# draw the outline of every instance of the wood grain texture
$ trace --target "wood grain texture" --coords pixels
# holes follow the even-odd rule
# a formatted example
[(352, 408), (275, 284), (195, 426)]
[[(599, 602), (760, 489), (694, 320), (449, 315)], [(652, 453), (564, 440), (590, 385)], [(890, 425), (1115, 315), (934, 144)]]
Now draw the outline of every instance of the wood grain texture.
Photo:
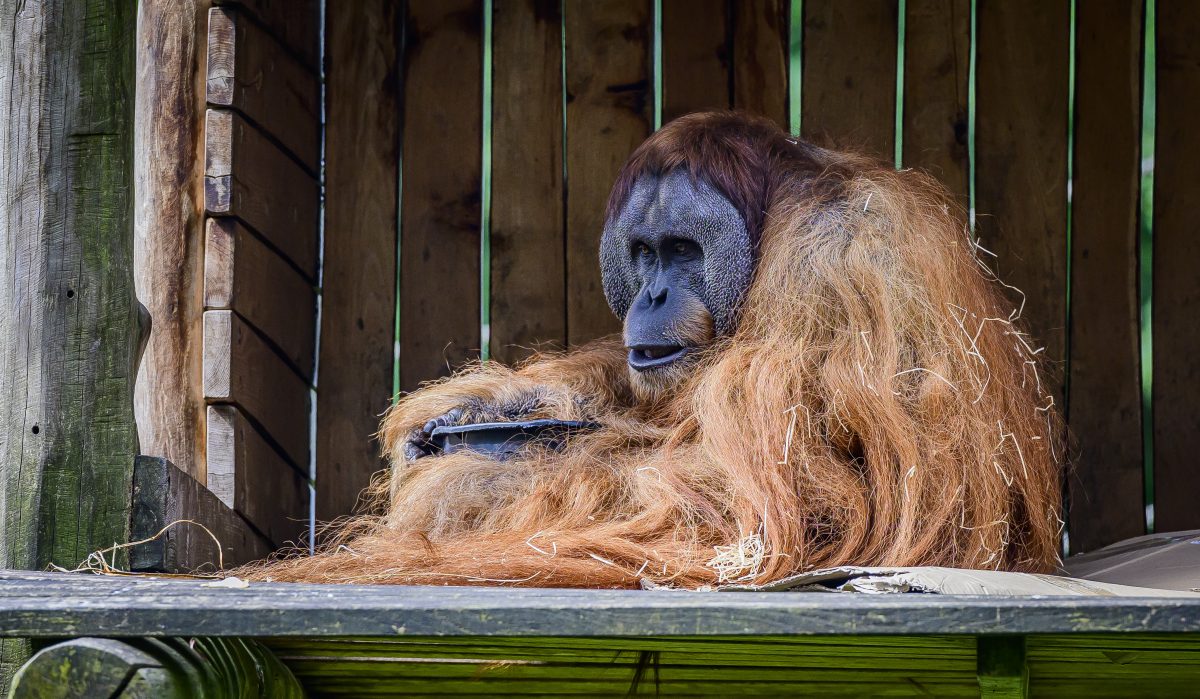
[(473, 0), (414, 0), (409, 3), (405, 26), (402, 230), (400, 313), (400, 389), (413, 390), (422, 382), (443, 376), (478, 355), (480, 343), (480, 225), (482, 114), (482, 4)]
[(1069, 528), (1072, 552), (1090, 551), (1123, 539), (1144, 534), (1141, 398), (1138, 290), (1138, 217), (1141, 123), (1142, 2), (1138, 0), (1105, 0), (1077, 6), (1073, 207), (1068, 424), (1080, 448), (1073, 473), (1068, 479), (1070, 497)]
[(203, 384), (206, 399), (209, 403), (237, 405), (281, 450), (294, 464), (303, 465), (309, 463), (309, 385), (242, 319), (230, 310), (205, 311)]
[(1195, 266), (1200, 257), (1200, 238), (1196, 236), (1195, 207), (1200, 198), (1200, 135), (1195, 124), (1195, 113), (1200, 104), (1200, 44), (1195, 40), (1200, 29), (1200, 5), (1175, 0), (1157, 3), (1157, 111), (1155, 167), (1153, 278), (1153, 342), (1154, 498), (1156, 531), (1200, 527), (1200, 470), (1195, 459), (1200, 451), (1200, 410), (1196, 409), (1200, 387), (1200, 333), (1195, 320), (1200, 312), (1200, 277)]
[[(130, 548), (129, 570), (143, 573), (164, 572), (168, 573), (209, 572), (263, 558), (273, 550), (272, 544), (254, 530), (236, 513), (222, 503), (203, 485), (161, 457), (138, 456), (134, 465), (133, 494), (129, 541), (152, 540)], [(180, 520), (189, 520), (198, 524), (185, 523)]]
[(234, 218), (211, 218), (206, 223), (204, 294), (205, 309), (231, 309), (265, 336), (305, 379), (311, 380), (315, 356), (316, 293), (311, 283)]
[[(320, 371), (317, 404), (316, 514), (321, 521), (348, 514), (373, 473), (383, 467), (379, 446), (373, 437), (392, 392), (395, 332), (399, 143), (399, 86), (396, 76), (399, 40), (397, 4), (383, 0), (328, 3), (326, 24), (328, 41), (325, 236)], [(424, 293), (438, 293), (434, 287)]]
[(210, 10), (208, 20), (206, 92), (208, 104), (234, 109), (275, 138), (311, 173), (318, 172), (320, 153), (320, 87), (317, 73), (286, 52), (271, 36), (236, 8), (218, 7)]
[(561, 58), (561, 15), (559, 2), (550, 0), (503, 0), (493, 5), (492, 149), (490, 354), (493, 359), (510, 364), (527, 356), (535, 346), (563, 348), (566, 343), (566, 319), (563, 211), (563, 112)]
[(317, 181), (293, 160), (236, 112), (220, 109), (209, 109), (206, 116), (205, 135), (205, 205), (207, 213), (214, 216), (235, 216), (288, 258), (303, 272), (315, 279), (317, 260), (317, 233), (320, 201)]
[(61, 635), (68, 624), (74, 634), (111, 633), (112, 614), (120, 614), (122, 634), (165, 636), (179, 635), (301, 637), (387, 636), (393, 641), (434, 643), (430, 636), (487, 636), (491, 640), (555, 636), (603, 646), (604, 639), (579, 637), (619, 637), (651, 651), (682, 641), (664, 636), (740, 639), (750, 636), (772, 636), (783, 642), (806, 636), (909, 636), (927, 634), (1020, 634), (1189, 633), (1196, 639), (1200, 597), (1008, 596), (815, 594), (810, 592), (754, 592), (687, 594), (674, 591), (541, 589), (489, 587), (329, 585), (253, 583), (246, 589), (211, 589), (193, 581), (0, 571), (0, 637), (43, 637)]
[(976, 232), (981, 245), (998, 256), (990, 264), (1003, 282), (1020, 290), (1006, 289), (1015, 308), (1024, 303), (1022, 319), (1031, 334), (1030, 347), (1046, 347), (1047, 373), (1041, 380), (1059, 408), (1063, 406), (1062, 382), (1065, 344), (1067, 280), (1066, 183), (1069, 5), (1065, 0), (1053, 2), (1034, 0), (979, 0), (977, 22)]
[(203, 251), (203, 67), (206, 61), (206, 25), (209, 0), (144, 0), (138, 4), (137, 81), (134, 108), (134, 270), (136, 293), (154, 322), (138, 373), (133, 398), (141, 452), (168, 458), (196, 478), (204, 479), (204, 405), (200, 382), (201, 362)]
[(732, 47), (733, 61), (733, 107), (772, 118), (781, 128), (787, 129), (789, 120), (788, 110), (789, 4), (788, 0), (741, 0), (732, 3), (733, 25)]
[(729, 0), (663, 0), (661, 5), (662, 77), (662, 119), (664, 124), (679, 116), (702, 109), (725, 109), (733, 106), (732, 43), (733, 37), (731, 20), (732, 4)]
[(970, 0), (907, 0), (904, 79), (902, 166), (923, 169), (935, 176), (957, 197), (964, 209), (968, 206), (969, 173), (968, 166), (968, 79), (970, 43)]
[(652, 8), (649, 0), (616, 0), (608, 2), (570, 4), (565, 8), (567, 131), (566, 159), (568, 176), (566, 257), (567, 273), (567, 340), (573, 346), (619, 331), (620, 325), (605, 301), (599, 268), (598, 251), (606, 203), (613, 180), (627, 157), (651, 132), (653, 99), (650, 66)]
[(262, 26), (292, 52), (310, 69), (315, 70), (319, 64), (320, 0), (214, 0), (214, 4), (236, 7), (248, 13)]
[(894, 156), (897, 14), (897, 0), (880, 0), (873, 2), (843, 2), (839, 0), (804, 0), (802, 134), (806, 139), (861, 151), (889, 160)]
[(6, 6), (0, 15), (0, 107), (0, 228), (0, 491), (0, 567), (41, 568), (53, 562), (73, 567), (91, 552), (127, 536), (132, 460), (138, 449), (132, 396), (141, 327), (134, 290), (133, 264), (134, 1), (114, 0), (85, 3), (58, 1)]
[(303, 532), (308, 529), (309, 499), (310, 492), (306, 475), (277, 450), (268, 443), (237, 407), (230, 405), (212, 405), (207, 409), (208, 489), (222, 502), (247, 520), (277, 548), (298, 543)]

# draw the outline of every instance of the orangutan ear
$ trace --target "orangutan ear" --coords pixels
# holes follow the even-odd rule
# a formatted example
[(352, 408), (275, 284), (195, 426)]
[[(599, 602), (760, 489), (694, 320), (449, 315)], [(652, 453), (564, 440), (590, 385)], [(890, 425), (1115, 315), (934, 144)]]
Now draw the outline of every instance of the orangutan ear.
[(729, 200), (706, 182), (692, 177), (683, 169), (677, 169), (663, 176), (643, 175), (637, 179), (619, 213), (606, 222), (600, 246), (600, 261), (604, 292), (610, 308), (623, 322), (642, 284), (632, 256), (636, 236), (661, 236), (681, 238), (693, 241), (704, 251), (704, 285), (702, 299), (713, 320), (715, 333), (722, 337), (733, 332), (753, 274), (755, 255), (750, 235), (740, 214)]

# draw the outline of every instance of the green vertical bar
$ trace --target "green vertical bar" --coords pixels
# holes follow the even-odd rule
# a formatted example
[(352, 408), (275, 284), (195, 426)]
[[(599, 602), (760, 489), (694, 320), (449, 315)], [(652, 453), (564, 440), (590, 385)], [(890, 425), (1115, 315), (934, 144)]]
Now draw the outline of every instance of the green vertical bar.
[[(397, 151), (398, 155), (397, 174), (395, 238), (395, 302), (393, 349), (393, 386), (392, 397), (394, 403), (399, 397), (401, 387), (400, 383), (401, 369), (401, 310), (402, 218), (403, 196), (403, 164), (404, 160), (403, 141), (403, 106), (401, 106), (400, 122), (401, 130), (398, 136)], [(397, 51), (397, 68), (398, 92), (401, 96), (401, 105), (404, 104), (404, 73), (406, 57), (407, 7), (406, 2), (397, 13), (398, 31), (400, 45)]]
[(662, 0), (654, 0), (653, 5), (652, 67), (653, 79), (653, 129), (658, 130), (662, 124), (662, 102), (663, 95), (662, 72)]
[[(1076, 81), (1076, 39), (1077, 11), (1076, 0), (1070, 0), (1069, 14), (1068, 59), (1068, 109), (1066, 122), (1067, 138), (1066, 183), (1066, 272), (1065, 297), (1066, 329), (1064, 344), (1063, 372), (1064, 394), (1062, 413), (1064, 420), (1069, 421), (1070, 402), (1071, 398), (1070, 383), (1071, 332), (1072, 314), (1071, 300), (1072, 296), (1073, 200), (1074, 145)], [(1067, 479), (1062, 479), (1063, 523), (1061, 538), (1062, 556), (1070, 555), (1069, 513), (1071, 503)]]
[(800, 136), (802, 111), (803, 57), (803, 0), (792, 0), (790, 7), (789, 26), (788, 94), (789, 126), (791, 133), (796, 136)]
[(906, 17), (906, 0), (899, 0), (897, 23), (897, 48), (896, 71), (895, 106), (894, 161), (897, 170), (902, 169), (904, 108)]
[(1155, 146), (1156, 94), (1156, 0), (1146, 0), (1144, 14), (1143, 55), (1143, 74), (1140, 201), (1139, 212), (1139, 302), (1140, 356), (1142, 392), (1143, 456), (1145, 523), (1147, 533), (1155, 532), (1154, 509), (1155, 498), (1153, 408), (1153, 339), (1152, 328), (1153, 306), (1153, 211)]
[(491, 189), (492, 107), (492, 66), (493, 38), (492, 34), (493, 0), (484, 0), (483, 35), (482, 115), (481, 192), (480, 264), (480, 348), (481, 360), (486, 361), (490, 358), (490, 219)]

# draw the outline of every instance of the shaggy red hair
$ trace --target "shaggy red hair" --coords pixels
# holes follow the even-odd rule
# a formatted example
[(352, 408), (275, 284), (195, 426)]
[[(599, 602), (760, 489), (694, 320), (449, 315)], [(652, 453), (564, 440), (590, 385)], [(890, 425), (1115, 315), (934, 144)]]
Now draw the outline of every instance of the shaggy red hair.
[[(812, 568), (842, 565), (947, 566), (1050, 572), (1058, 562), (1060, 424), (1052, 399), (1042, 387), (1038, 355), (994, 277), (980, 260), (958, 207), (935, 179), (854, 155), (830, 152), (790, 138), (767, 120), (720, 111), (682, 117), (653, 134), (632, 156), (615, 183), (608, 214), (618, 211), (638, 176), (681, 168), (719, 188), (741, 212), (758, 246), (758, 266), (735, 334), (717, 341), (674, 392), (640, 401), (631, 389), (620, 339), (607, 339), (568, 354), (536, 356), (520, 367), (474, 366), (401, 399), (386, 416), (381, 433), (394, 468), (376, 487), (380, 513), (351, 520), (324, 554), (269, 563), (253, 574), (277, 580), (402, 583), (505, 583), (539, 586), (630, 587), (642, 580), (692, 587), (736, 580), (763, 583)], [(414, 428), (470, 399), (512, 401), (533, 391), (542, 398), (534, 417), (597, 420), (602, 428), (573, 438), (562, 452), (532, 450), (504, 463), (466, 452), (405, 462), (400, 447)]]

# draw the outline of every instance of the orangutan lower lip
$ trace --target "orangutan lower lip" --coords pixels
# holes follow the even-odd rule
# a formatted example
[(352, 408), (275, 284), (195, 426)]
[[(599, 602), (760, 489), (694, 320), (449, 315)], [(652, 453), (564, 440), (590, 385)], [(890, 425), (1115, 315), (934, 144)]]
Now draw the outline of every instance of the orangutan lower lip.
[(628, 364), (637, 371), (644, 371), (664, 367), (683, 357), (693, 348), (677, 345), (637, 345), (629, 348)]

